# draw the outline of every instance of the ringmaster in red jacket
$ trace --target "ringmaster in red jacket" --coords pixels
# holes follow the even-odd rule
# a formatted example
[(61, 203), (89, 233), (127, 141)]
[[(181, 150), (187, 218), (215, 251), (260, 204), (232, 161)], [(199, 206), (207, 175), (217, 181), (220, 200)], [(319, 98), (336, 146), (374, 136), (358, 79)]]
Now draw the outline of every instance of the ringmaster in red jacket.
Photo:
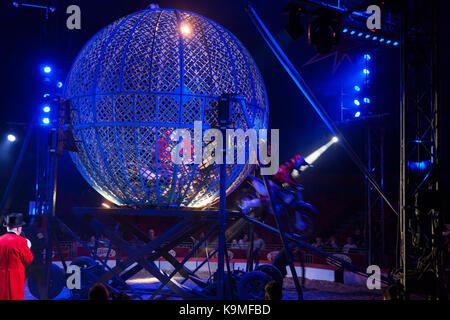
[(33, 256), (30, 250), (31, 242), (27, 239), (21, 236), (22, 228), (24, 224), (22, 213), (12, 213), (7, 216), (3, 225), (7, 228), (7, 233), (1, 236), (0, 237), (0, 300), (24, 300), (25, 274), (25, 267), (31, 263), (33, 259)]

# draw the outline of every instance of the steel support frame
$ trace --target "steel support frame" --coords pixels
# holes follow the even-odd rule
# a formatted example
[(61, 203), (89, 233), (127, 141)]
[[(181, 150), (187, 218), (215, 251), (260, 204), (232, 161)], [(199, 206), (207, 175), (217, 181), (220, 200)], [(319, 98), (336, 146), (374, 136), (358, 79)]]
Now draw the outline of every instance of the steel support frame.
[[(365, 185), (366, 195), (366, 238), (368, 249), (368, 265), (376, 264), (379, 265), (385, 265), (385, 234), (384, 211), (384, 201), (380, 195), (366, 179)], [(368, 124), (366, 131), (366, 156), (367, 166), (382, 190), (384, 190), (384, 139), (385, 129), (378, 125)]]
[[(424, 294), (431, 299), (447, 298), (443, 287), (444, 259), (445, 251), (443, 247), (443, 225), (439, 191), (440, 137), (440, 116), (439, 59), (439, 1), (414, 0), (408, 2), (402, 15), (401, 46), (401, 67), (400, 172), (400, 209), (399, 226), (400, 244), (398, 259), (401, 271), (398, 277), (407, 297), (412, 293)], [(433, 289), (422, 291), (425, 284), (417, 281), (426, 274), (432, 274)], [(419, 164), (413, 167), (412, 163)]]

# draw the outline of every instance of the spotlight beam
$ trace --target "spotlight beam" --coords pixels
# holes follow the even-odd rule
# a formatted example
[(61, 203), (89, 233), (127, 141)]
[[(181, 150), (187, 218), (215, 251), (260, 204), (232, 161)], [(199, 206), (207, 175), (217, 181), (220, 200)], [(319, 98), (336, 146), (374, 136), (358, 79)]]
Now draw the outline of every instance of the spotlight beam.
[(351, 159), (365, 176), (381, 196), (395, 214), (398, 216), (398, 212), (362, 161), (352, 148), (325, 110), (293, 65), (261, 20), (249, 2), (247, 4), (247, 11), (253, 23), (278, 60), (315, 110), (326, 126), (327, 126), (334, 136), (338, 137), (341, 144)]
[[(330, 141), (319, 148), (305, 158), (306, 162), (307, 162), (310, 164), (312, 164), (326, 151), (334, 144), (339, 141), (336, 141), (334, 138), (330, 140)], [(310, 167), (306, 166), (304, 166), (299, 170), (304, 171), (306, 170)]]

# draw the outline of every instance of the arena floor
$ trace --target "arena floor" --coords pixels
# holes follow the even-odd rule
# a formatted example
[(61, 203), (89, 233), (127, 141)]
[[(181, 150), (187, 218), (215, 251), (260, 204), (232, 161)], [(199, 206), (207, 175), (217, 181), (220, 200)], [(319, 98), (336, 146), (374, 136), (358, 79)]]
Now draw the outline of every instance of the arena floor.
[[(328, 281), (318, 280), (310, 280), (306, 279), (304, 289), (304, 300), (379, 300), (383, 299), (382, 290), (370, 290), (365, 287), (337, 283)], [(141, 271), (127, 282), (132, 286), (138, 288), (156, 288), (159, 286), (159, 282), (145, 271)], [(295, 300), (298, 298), (292, 278), (286, 278), (283, 287), (283, 299), (288, 300)], [(71, 293), (66, 287), (56, 299), (70, 299)], [(25, 300), (36, 300), (36, 298), (31, 295), (26, 285), (25, 292)], [(198, 274), (201, 278), (206, 279), (210, 276), (208, 272), (199, 272)], [(188, 281), (186, 285), (190, 286), (194, 285)], [(144, 300), (149, 297), (143, 296)]]

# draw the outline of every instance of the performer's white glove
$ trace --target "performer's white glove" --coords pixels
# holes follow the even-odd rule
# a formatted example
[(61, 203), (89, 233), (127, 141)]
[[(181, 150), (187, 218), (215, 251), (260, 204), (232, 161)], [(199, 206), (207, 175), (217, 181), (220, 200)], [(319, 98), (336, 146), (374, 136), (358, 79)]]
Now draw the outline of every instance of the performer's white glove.
[(31, 248), (31, 241), (29, 239), (25, 239), (27, 240), (27, 244), (28, 248)]

